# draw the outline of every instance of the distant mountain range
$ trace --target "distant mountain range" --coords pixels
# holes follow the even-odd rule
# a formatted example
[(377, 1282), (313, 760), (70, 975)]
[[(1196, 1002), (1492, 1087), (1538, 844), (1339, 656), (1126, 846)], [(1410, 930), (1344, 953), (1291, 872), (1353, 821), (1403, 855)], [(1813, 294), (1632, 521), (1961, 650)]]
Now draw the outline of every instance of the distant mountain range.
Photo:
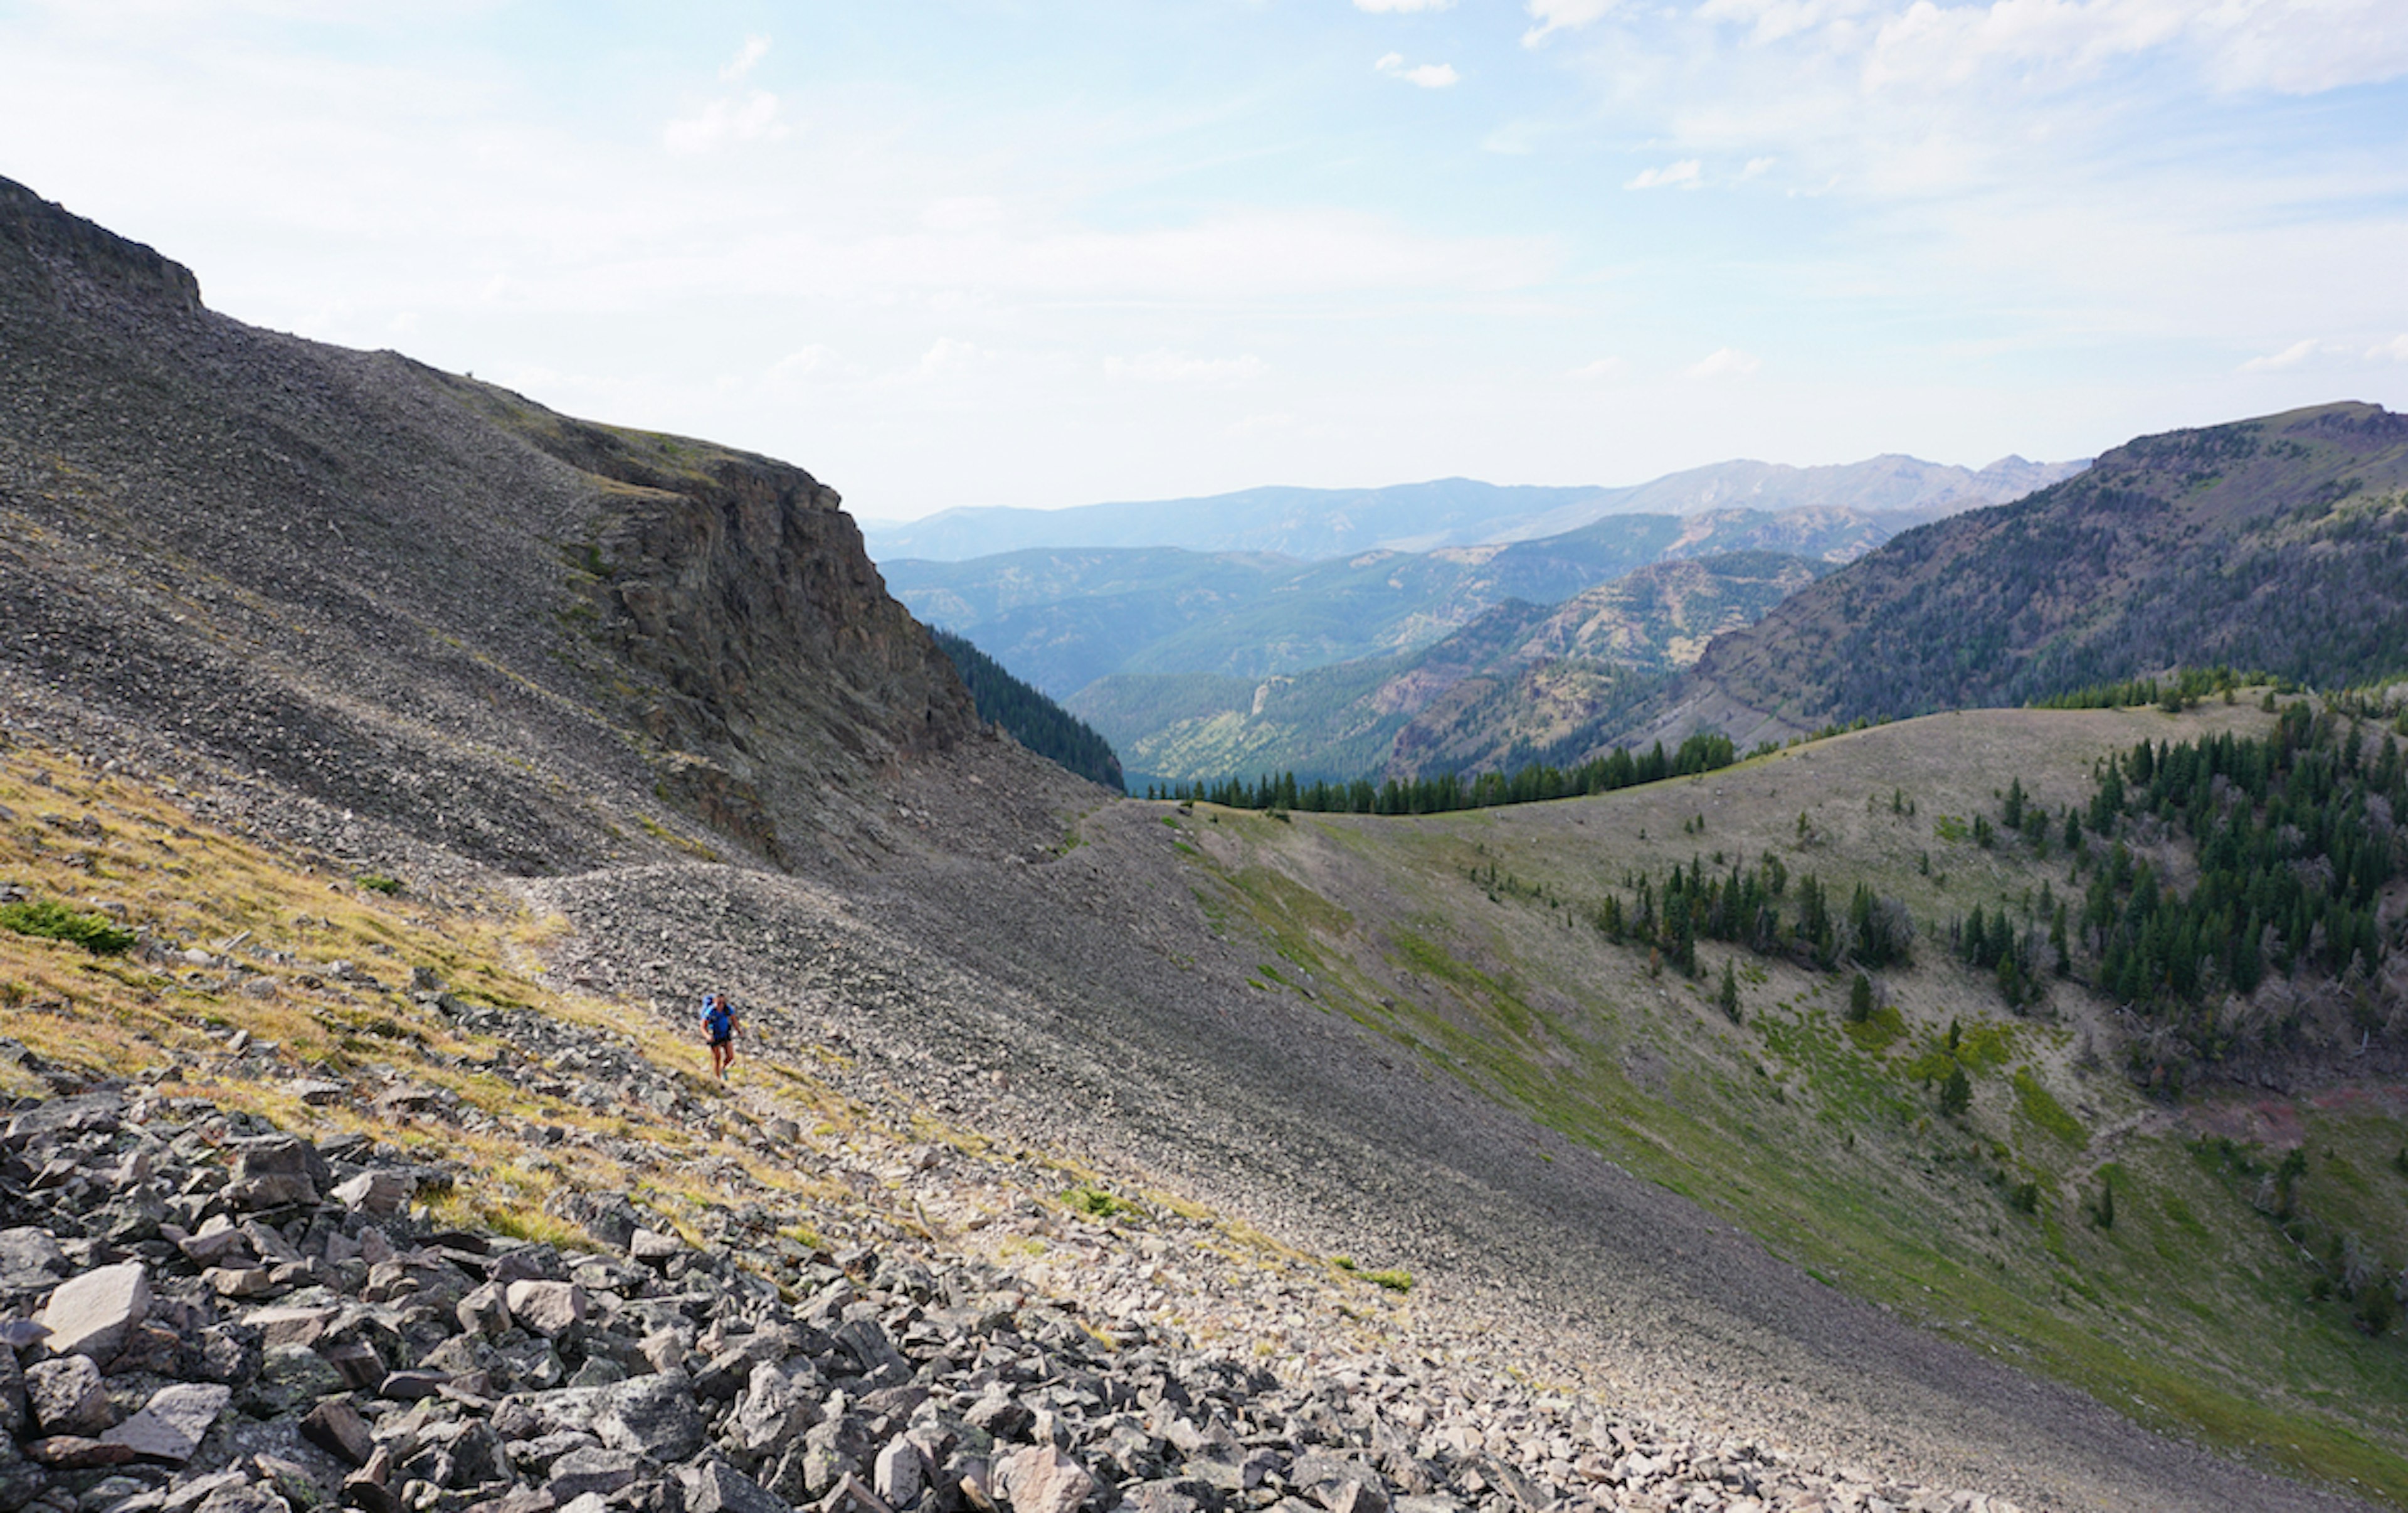
[(1411, 776), (1476, 769), (1505, 769), (1555, 755), (1564, 743), (1636, 708), (1661, 688), (1665, 677), (1693, 662), (1715, 634), (1747, 625), (1830, 569), (1830, 563), (1758, 550), (1648, 565), (1550, 608), (1512, 598), (1436, 644), (1404, 656), (1367, 659), (1259, 679), (1199, 673), (1113, 675), (1086, 686), (1068, 705), (1112, 742), (1136, 783), (1296, 771), (1307, 777)]
[(1210, 674), (1245, 680), (1418, 651), (1465, 627), (1508, 599), (1551, 606), (1652, 563), (1738, 552), (1774, 551), (1836, 563), (1851, 560), (1928, 515), (1818, 507), (1780, 512), (1723, 509), (1688, 515), (1620, 514), (1543, 540), (1412, 553), (1382, 550), (1312, 562), (1261, 553), (1198, 553), (1177, 548), (1030, 550), (960, 563), (893, 559), (882, 566), (889, 589), (924, 621), (962, 634), (1037, 687), (1062, 699), (1112, 674)]
[(1802, 509), (1842, 509), (1870, 514), (1914, 513), (1925, 518), (2014, 498), (2080, 471), (2085, 462), (2034, 463), (2011, 455), (1976, 471), (1890, 454), (1854, 464), (1802, 468), (1741, 460), (1682, 471), (1634, 486), (1504, 486), (1459, 478), (1369, 489), (1259, 488), (1211, 497), (1044, 510), (996, 507), (962, 507), (909, 523), (861, 522), (871, 555), (883, 566), (900, 557), (950, 562), (1036, 549), (1136, 549), (1171, 547), (1208, 553), (1272, 553), (1310, 561), (1378, 549), (1409, 552), (1533, 540), (1563, 534), (1615, 513), (1682, 515), (1736, 508), (1773, 513)]

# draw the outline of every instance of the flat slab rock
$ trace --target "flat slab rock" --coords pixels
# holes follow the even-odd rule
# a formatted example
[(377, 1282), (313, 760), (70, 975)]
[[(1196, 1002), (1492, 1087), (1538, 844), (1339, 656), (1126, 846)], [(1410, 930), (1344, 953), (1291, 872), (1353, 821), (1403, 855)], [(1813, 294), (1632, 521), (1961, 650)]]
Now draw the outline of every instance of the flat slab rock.
[(232, 1400), (232, 1388), (215, 1383), (188, 1383), (166, 1386), (153, 1394), (138, 1413), (101, 1436), (103, 1443), (126, 1446), (143, 1459), (180, 1465), (191, 1459)]
[(57, 1354), (84, 1354), (104, 1365), (117, 1355), (134, 1326), (147, 1317), (151, 1296), (145, 1269), (137, 1261), (91, 1270), (58, 1286), (46, 1306), (40, 1322), (50, 1331), (48, 1345)]

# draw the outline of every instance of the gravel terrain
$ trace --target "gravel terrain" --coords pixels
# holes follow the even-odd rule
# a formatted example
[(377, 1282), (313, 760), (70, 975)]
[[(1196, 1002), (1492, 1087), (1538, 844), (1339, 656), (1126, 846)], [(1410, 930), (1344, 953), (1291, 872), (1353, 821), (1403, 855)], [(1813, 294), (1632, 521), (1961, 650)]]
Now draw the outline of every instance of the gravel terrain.
[[(1182, 880), (1157, 808), (1052, 783), (1016, 750), (960, 751), (904, 790), (883, 867), (824, 883), (700, 867), (604, 872), (529, 886), (579, 927), (566, 972), (673, 1006), (699, 981), (727, 982), (746, 1002), (862, 1054), (869, 1073), (940, 1112), (978, 1116), (1104, 1164), (1154, 1174), (1239, 1211), (1301, 1246), (1404, 1266), (1428, 1282), (1426, 1309), (1529, 1363), (1685, 1423), (1766, 1434), (1785, 1447), (1928, 1484), (1985, 1487), (2036, 1507), (2272, 1509), (2341, 1505), (2146, 1432), (2078, 1393), (2033, 1379), (1829, 1290), (1684, 1200), (1407, 1063), (1394, 1046), (1291, 995), (1259, 993), (1243, 980), (1263, 951), (1213, 937)], [(1082, 809), (1079, 845), (1057, 856), (1065, 814)]]

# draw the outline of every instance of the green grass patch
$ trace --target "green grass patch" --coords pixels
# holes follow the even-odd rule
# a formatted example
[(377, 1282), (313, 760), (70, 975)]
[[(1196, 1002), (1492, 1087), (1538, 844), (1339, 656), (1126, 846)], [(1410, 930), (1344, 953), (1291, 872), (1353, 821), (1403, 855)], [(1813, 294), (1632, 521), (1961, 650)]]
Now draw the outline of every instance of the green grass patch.
[(1879, 1056), (1906, 1033), (1902, 1015), (1895, 1005), (1885, 1004), (1877, 1008), (1867, 1020), (1844, 1022), (1842, 1029), (1859, 1049), (1868, 1055)]
[(2087, 1134), (2081, 1123), (2059, 1103), (2038, 1080), (2028, 1067), (2018, 1067), (2013, 1074), (2012, 1083), (2017, 1096), (2019, 1112), (2035, 1126), (2077, 1149), (2087, 1146)]

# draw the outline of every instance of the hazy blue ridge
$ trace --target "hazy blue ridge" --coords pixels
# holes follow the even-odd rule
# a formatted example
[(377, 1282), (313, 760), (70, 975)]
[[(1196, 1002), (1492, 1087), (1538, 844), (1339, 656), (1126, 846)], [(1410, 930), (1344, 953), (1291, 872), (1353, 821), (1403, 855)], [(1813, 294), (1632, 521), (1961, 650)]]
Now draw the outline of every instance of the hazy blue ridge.
[(1560, 535), (1617, 513), (1690, 514), (1717, 510), (1850, 509), (1871, 513), (1914, 512), (1921, 518), (2011, 499), (2080, 471), (2086, 462), (2034, 463), (2011, 455), (1978, 470), (1893, 454), (1849, 464), (1801, 468), (1741, 459), (1688, 469), (1636, 485), (1498, 485), (1462, 477), (1359, 490), (1269, 486), (1209, 497), (1098, 504), (1054, 510), (984, 506), (949, 510), (911, 522), (862, 521), (870, 554), (882, 566), (902, 557), (954, 562), (1024, 550), (1174, 547), (1201, 552), (1268, 552), (1317, 561), (1378, 549), (1420, 552), (1444, 547), (1504, 543)]

